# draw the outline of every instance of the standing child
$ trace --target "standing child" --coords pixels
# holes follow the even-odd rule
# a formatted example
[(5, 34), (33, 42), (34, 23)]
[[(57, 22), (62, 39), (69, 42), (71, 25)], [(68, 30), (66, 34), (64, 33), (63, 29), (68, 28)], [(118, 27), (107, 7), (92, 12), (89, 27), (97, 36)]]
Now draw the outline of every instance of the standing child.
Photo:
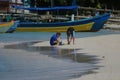
[(74, 45), (75, 37), (75, 31), (73, 27), (70, 27), (68, 28), (66, 34), (67, 32), (67, 40), (68, 44), (70, 44), (72, 40)]

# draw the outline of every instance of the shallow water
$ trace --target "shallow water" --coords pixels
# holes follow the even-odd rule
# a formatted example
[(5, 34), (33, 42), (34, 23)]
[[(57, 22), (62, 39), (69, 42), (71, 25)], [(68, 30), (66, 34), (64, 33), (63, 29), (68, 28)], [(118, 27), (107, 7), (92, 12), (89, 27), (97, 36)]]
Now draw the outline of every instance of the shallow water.
[[(0, 46), (3, 45), (5, 45), (3, 49), (3, 47), (0, 48), (0, 80), (68, 80), (74, 78), (80, 77), (87, 74), (96, 73), (93, 71), (99, 68), (99, 66), (96, 66), (96, 63), (100, 60), (95, 56), (90, 56), (85, 54), (87, 53), (76, 53), (77, 50), (71, 49), (59, 49), (55, 47), (32, 47), (31, 45), (39, 41), (49, 40), (49, 37), (54, 33), (34, 32), (29, 32), (27, 33), (23, 32), (19, 32), (21, 33), (16, 33), (8, 34), (10, 33), (4, 34), (0, 34), (0, 44), (1, 42)], [(100, 30), (102, 31), (96, 32), (78, 32), (76, 33), (76, 37), (82, 38), (85, 37), (90, 37), (103, 35), (116, 34), (120, 34), (120, 32), (108, 31)], [(66, 34), (64, 33), (62, 33), (62, 37), (63, 39), (66, 38)]]
[[(31, 41), (37, 41), (42, 40), (43, 41), (51, 39), (49, 38), (55, 33), (53, 32), (15, 32), (11, 34), (11, 33), (0, 34), (0, 43), (3, 42), (3, 43), (6, 42), (4, 43), (9, 42), (15, 42), (18, 41), (16, 42), (24, 41), (28, 41), (26, 42)], [(76, 38), (78, 38), (91, 37), (105, 35), (116, 34), (120, 34), (120, 31), (116, 31), (106, 30), (101, 30), (98, 32), (76, 32)], [(62, 39), (66, 39), (66, 33), (63, 32), (61, 36)]]

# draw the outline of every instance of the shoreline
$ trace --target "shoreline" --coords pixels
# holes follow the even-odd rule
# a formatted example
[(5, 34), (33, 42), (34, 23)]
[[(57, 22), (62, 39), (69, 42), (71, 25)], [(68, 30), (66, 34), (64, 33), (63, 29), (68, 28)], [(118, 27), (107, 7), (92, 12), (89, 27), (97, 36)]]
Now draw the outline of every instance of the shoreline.
[[(105, 35), (90, 37), (80, 38), (76, 38), (74, 46), (73, 44), (69, 45), (57, 46), (58, 48), (69, 49), (83, 49), (81, 50), (76, 50), (80, 53), (87, 53), (89, 55), (94, 55), (98, 56), (99, 59), (101, 59), (99, 63), (95, 65), (102, 66), (104, 66), (99, 69), (95, 71), (98, 73), (85, 75), (79, 78), (73, 79), (70, 80), (120, 80), (120, 74), (119, 70), (120, 66), (119, 62), (120, 60), (119, 56), (120, 56), (119, 52), (120, 48), (120, 42), (119, 44), (120, 38), (120, 34), (111, 34), (109, 35)], [(46, 42), (37, 43), (32, 46), (50, 46), (49, 43), (49, 41), (44, 41)], [(66, 40), (62, 40), (62, 41), (66, 43)]]

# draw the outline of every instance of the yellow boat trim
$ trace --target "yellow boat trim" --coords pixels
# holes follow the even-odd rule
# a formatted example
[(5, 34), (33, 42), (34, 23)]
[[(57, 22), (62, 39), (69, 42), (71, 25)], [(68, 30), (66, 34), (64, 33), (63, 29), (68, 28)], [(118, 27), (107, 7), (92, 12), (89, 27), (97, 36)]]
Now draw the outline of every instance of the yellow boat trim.
[(10, 21), (12, 22), (0, 23), (0, 27), (6, 27), (14, 25), (14, 21)]
[(0, 33), (5, 33), (10, 27), (14, 25), (14, 21), (10, 21), (12, 22), (0, 23)]
[(47, 31), (45, 32), (66, 32), (67, 28), (70, 27), (74, 27), (75, 31), (86, 31), (91, 30), (92, 26), (93, 26), (94, 22), (91, 22), (91, 23), (79, 25), (73, 26), (66, 26), (62, 27), (64, 26), (60, 27), (23, 27), (25, 28), (21, 27), (19, 27), (15, 30), (21, 32), (29, 32), (27, 31), (32, 32), (41, 32), (39, 31), (43, 32)]

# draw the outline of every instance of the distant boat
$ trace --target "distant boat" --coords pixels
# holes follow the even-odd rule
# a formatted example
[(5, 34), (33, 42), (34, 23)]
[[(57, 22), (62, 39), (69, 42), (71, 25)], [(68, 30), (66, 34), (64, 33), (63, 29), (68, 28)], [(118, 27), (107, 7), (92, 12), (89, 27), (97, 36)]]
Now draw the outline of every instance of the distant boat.
[(6, 33), (12, 33), (16, 30), (18, 26), (20, 21), (18, 20), (19, 21), (14, 21), (14, 25), (9, 28)]
[(10, 28), (15, 27), (17, 28), (18, 25), (14, 25), (17, 23), (15, 21), (11, 21), (9, 22), (1, 22), (0, 25), (0, 33), (4, 33), (8, 32)]
[[(98, 31), (103, 28), (103, 27), (105, 23), (110, 17), (110, 13), (104, 13), (106, 14), (99, 15), (89, 18), (77, 20), (72, 21), (58, 22), (20, 22), (20, 24), (19, 24), (17, 29), (15, 30), (18, 31), (23, 31), (28, 32), (26, 31), (35, 32), (40, 32), (38, 31), (47, 32), (58, 32), (56, 31), (64, 32), (66, 31), (68, 27), (72, 27), (76, 30), (74, 31)], [(14, 6), (14, 8), (18, 9), (31, 10), (39, 10), (44, 11), (63, 10), (73, 9), (74, 10), (78, 7), (76, 6), (69, 6), (65, 7), (67, 6), (62, 7), (58, 7), (46, 8), (27, 8), (18, 6)]]

